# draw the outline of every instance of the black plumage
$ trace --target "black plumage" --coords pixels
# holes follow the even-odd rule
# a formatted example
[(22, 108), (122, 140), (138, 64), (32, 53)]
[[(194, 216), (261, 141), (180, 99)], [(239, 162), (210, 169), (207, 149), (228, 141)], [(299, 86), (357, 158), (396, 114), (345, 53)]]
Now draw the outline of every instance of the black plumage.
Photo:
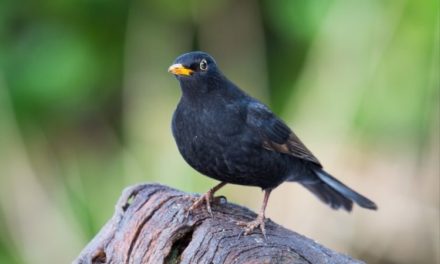
[(210, 55), (203, 52), (191, 52), (178, 57), (169, 69), (178, 79), (182, 92), (182, 96), (173, 116), (172, 129), (179, 151), (188, 164), (201, 173), (222, 182), (200, 198), (189, 210), (193, 209), (205, 201), (210, 212), (210, 202), (215, 192), (227, 183), (262, 187), (265, 192), (265, 197), (261, 211), (257, 219), (249, 223), (239, 223), (246, 227), (246, 233), (250, 233), (255, 228), (259, 226), (264, 234), (264, 213), (270, 191), (285, 181), (298, 182), (312, 192), (322, 201), (335, 209), (342, 208), (350, 212), (353, 202), (364, 208), (377, 209), (375, 203), (352, 190), (323, 170), (321, 163), (305, 146), (286, 124), (272, 113), (268, 107), (245, 93), (223, 75)]

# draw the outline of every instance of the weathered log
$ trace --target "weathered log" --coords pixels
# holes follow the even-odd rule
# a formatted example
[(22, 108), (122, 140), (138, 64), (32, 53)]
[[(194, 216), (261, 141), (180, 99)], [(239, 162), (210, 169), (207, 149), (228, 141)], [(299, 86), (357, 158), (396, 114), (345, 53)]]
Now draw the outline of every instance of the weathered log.
[(266, 224), (267, 239), (256, 229), (253, 234), (246, 236), (240, 235), (243, 229), (236, 225), (236, 221), (249, 221), (255, 218), (256, 214), (246, 208), (223, 201), (213, 204), (213, 218), (209, 215), (204, 206), (188, 215), (185, 210), (192, 204), (195, 196), (159, 184), (144, 184), (131, 187), (125, 189), (116, 206), (116, 210), (113, 216), (90, 243), (82, 251), (74, 263), (174, 263), (300, 263), (363, 263), (348, 256), (330, 250), (303, 236), (282, 227), (269, 220)]

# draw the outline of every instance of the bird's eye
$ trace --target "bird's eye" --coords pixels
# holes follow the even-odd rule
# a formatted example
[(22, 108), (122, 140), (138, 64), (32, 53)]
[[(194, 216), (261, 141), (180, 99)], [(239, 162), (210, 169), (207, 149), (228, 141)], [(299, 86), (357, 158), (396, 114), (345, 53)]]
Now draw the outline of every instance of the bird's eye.
[(207, 61), (204, 59), (202, 59), (200, 63), (199, 67), (202, 71), (206, 71), (208, 67)]

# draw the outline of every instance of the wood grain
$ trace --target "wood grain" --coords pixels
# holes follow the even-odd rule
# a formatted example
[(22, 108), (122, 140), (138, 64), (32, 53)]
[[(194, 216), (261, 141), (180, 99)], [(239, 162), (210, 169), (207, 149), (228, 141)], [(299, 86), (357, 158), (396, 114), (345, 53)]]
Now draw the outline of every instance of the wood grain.
[(243, 229), (236, 225), (236, 221), (249, 221), (255, 218), (256, 214), (246, 208), (226, 202), (225, 199), (218, 199), (217, 203), (213, 204), (213, 218), (209, 215), (203, 206), (187, 216), (185, 209), (189, 207), (196, 196), (192, 195), (158, 184), (142, 184), (125, 189), (117, 204), (114, 215), (88, 245), (83, 250), (73, 263), (77, 264), (96, 263), (164, 263), (172, 264), (201, 263), (213, 264), (222, 263), (363, 263), (348, 256), (330, 250), (303, 236), (280, 226), (269, 220), (266, 222), (267, 240), (264, 239), (259, 230), (248, 236), (240, 235)]

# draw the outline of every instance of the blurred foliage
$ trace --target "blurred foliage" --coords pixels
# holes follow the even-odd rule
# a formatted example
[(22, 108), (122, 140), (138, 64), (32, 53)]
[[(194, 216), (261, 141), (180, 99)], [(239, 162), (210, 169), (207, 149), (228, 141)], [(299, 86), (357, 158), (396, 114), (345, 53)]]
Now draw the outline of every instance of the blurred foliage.
[(3, 10), (1, 54), (4, 73), (14, 104), (14, 109), (19, 117), (19, 121), (41, 120), (42, 124), (49, 123), (54, 119), (61, 120), (86, 115), (90, 112), (96, 112), (117, 100), (111, 97), (117, 96), (121, 88), (124, 37), (125, 27), (128, 5), (122, 1), (95, 1), (87, 2), (67, 1), (50, 1), (30, 2), (26, 5), (13, 1), (2, 1), (0, 10)]
[[(312, 197), (304, 203), (318, 207), (293, 217), (273, 208), (272, 219), (309, 236), (316, 236), (327, 245), (373, 263), (433, 263), (439, 260), (438, 195), (439, 121), (439, 1), (406, 0), (354, 2), (340, 0), (318, 1), (250, 1), (182, 1), (158, 0), (24, 1), (2, 0), (0, 4), (0, 158), (0, 263), (65, 263), (71, 261), (111, 215), (115, 201), (123, 187), (142, 181), (156, 181), (189, 191), (203, 192), (214, 182), (199, 175), (186, 165), (177, 153), (169, 128), (172, 113), (180, 94), (176, 81), (165, 72), (167, 67), (180, 53), (200, 48), (211, 53), (227, 76), (251, 94), (267, 103), (291, 125), (306, 142), (341, 174), (350, 174), (354, 186), (371, 186), (366, 194), (378, 201), (382, 211), (351, 218), (328, 211)], [(292, 203), (283, 205), (298, 211), (304, 210), (302, 194), (280, 191)], [(258, 197), (230, 192), (231, 200), (251, 207), (260, 203)], [(307, 223), (317, 223), (323, 215), (329, 219), (324, 231)], [(406, 237), (401, 241), (388, 242), (396, 233)], [(362, 231), (367, 228), (387, 231), (380, 233)], [(345, 230), (340, 230), (340, 222), (346, 223)], [(409, 205), (411, 211), (395, 203)], [(394, 218), (405, 219), (396, 224)]]

